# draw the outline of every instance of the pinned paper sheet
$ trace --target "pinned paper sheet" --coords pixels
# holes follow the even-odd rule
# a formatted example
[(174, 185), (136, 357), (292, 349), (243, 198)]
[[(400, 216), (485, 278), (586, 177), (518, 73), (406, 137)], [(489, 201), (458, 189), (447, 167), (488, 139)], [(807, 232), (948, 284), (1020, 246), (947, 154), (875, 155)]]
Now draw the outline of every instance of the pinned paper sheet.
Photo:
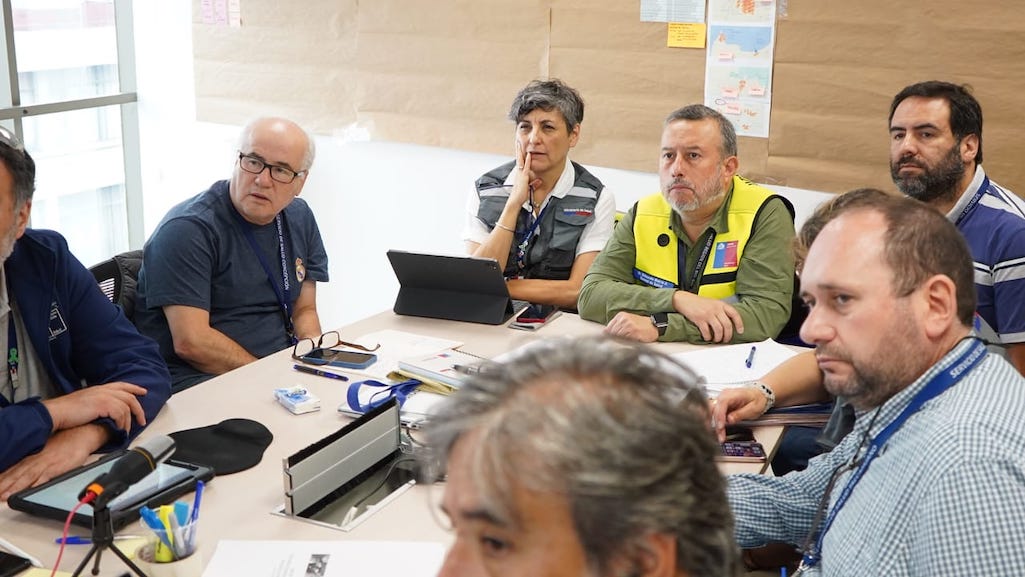
[(704, 48), (706, 37), (706, 25), (703, 23), (680, 23), (674, 22), (668, 24), (668, 32), (667, 47), (694, 48)]

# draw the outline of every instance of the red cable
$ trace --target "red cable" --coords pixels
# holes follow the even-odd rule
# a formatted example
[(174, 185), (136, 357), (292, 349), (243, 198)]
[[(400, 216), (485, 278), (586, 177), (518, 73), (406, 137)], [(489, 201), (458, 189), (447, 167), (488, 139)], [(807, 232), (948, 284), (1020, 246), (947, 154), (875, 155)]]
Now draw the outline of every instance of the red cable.
[(57, 558), (51, 573), (49, 577), (54, 577), (60, 565), (61, 560), (66, 544), (71, 522), (75, 514), (80, 507), (93, 501), (98, 495), (90, 491), (78, 503), (69, 513), (65, 523), (62, 535), (61, 544)]

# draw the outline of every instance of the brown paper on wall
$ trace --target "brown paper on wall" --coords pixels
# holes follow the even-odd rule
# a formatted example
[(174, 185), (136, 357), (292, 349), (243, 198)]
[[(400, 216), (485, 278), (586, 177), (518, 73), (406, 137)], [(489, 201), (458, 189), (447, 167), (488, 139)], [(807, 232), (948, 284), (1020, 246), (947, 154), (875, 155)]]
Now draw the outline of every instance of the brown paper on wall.
[[(505, 116), (514, 93), (532, 78), (548, 75), (562, 78), (580, 91), (587, 105), (582, 135), (572, 157), (582, 163), (655, 172), (662, 120), (674, 108), (703, 100), (704, 50), (666, 48), (666, 24), (639, 22), (639, 4), (620, 0), (438, 0), (415, 2), (408, 0), (309, 0), (299, 3), (270, 0), (243, 0), (241, 29), (201, 24), (198, 0), (193, 0), (197, 107), (199, 119), (239, 124), (258, 113), (289, 116), (316, 133), (335, 134), (356, 125), (373, 138), (511, 155), (512, 126)], [(759, 181), (834, 192), (868, 185), (893, 190), (888, 171), (888, 108), (893, 95), (908, 83), (935, 78), (971, 84), (985, 111), (984, 158), (987, 172), (999, 183), (1025, 195), (1025, 163), (1020, 162), (1022, 112), (1025, 101), (1025, 23), (1017, 0), (996, 0), (982, 4), (951, 0), (899, 3), (888, 0), (791, 0), (778, 26), (769, 139), (740, 138), (740, 172)]]

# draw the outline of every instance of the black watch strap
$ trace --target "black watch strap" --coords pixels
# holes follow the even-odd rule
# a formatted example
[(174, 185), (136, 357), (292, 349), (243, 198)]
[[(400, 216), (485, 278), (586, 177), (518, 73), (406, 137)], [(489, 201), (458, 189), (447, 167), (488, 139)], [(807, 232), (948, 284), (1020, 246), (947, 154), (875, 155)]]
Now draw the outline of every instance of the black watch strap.
[(658, 337), (664, 336), (668, 326), (668, 313), (662, 312), (650, 314), (651, 320), (658, 332)]

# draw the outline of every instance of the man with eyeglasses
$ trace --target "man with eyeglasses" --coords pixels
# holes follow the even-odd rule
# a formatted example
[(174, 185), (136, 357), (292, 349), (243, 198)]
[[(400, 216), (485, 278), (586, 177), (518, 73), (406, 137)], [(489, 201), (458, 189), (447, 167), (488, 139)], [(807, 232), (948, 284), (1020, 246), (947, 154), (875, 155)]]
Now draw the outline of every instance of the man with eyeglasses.
[(877, 194), (836, 213), (811, 244), (801, 276), (801, 296), (810, 309), (800, 337), (815, 346), (815, 358), (829, 393), (846, 397), (857, 412), (853, 430), (832, 451), (809, 460), (807, 469), (780, 477), (737, 475), (730, 477), (728, 492), (735, 517), (738, 543), (745, 548), (773, 542), (804, 543), (803, 575), (1021, 575), (1025, 560), (1025, 426), (1025, 380), (1006, 359), (989, 352), (984, 341), (972, 332), (976, 301), (971, 253), (957, 227), (938, 211), (913, 199)]
[(314, 142), (298, 124), (281, 118), (262, 118), (251, 121), (242, 131), (232, 179), (214, 183), (210, 189), (172, 208), (146, 243), (138, 287), (136, 322), (142, 332), (157, 340), (171, 373), (175, 392), (295, 344), (297, 339), (315, 338), (322, 333), (316, 306), (316, 283), (328, 281), (328, 259), (312, 209), (298, 197), (314, 160)]
[(28, 228), (35, 183), (35, 162), (11, 134), (0, 128), (0, 350), (4, 351), (6, 369), (0, 379), (0, 502), (15, 492), (44, 482), (84, 463), (89, 454), (124, 447), (156, 416), (170, 395), (170, 378), (155, 343), (139, 334), (128, 319), (99, 291), (94, 277), (70, 252), (65, 239), (56, 232)]

